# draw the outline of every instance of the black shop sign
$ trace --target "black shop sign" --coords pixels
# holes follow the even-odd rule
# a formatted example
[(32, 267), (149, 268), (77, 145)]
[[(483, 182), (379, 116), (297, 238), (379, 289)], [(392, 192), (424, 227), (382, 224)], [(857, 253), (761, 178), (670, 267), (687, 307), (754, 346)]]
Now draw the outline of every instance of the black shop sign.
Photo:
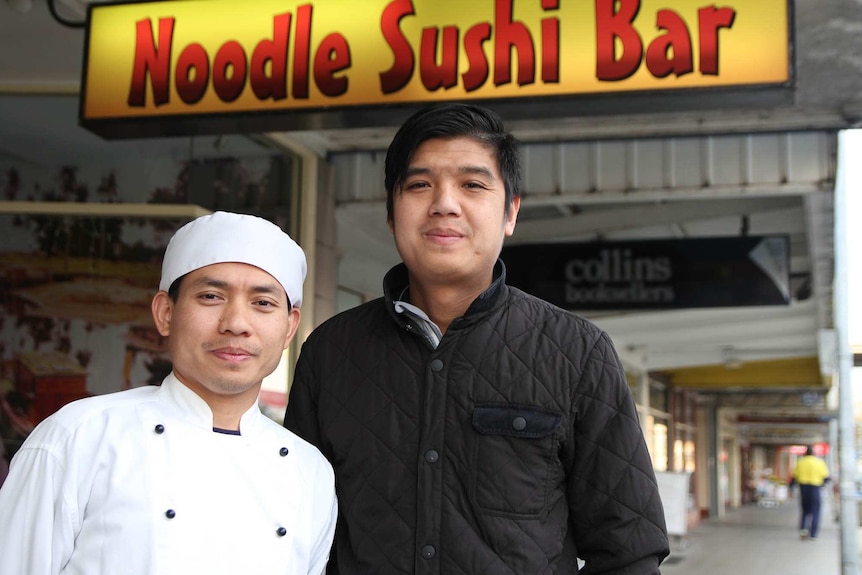
[(729, 237), (610, 242), (533, 244), (505, 246), (501, 256), (506, 264), (508, 283), (566, 309), (582, 310), (662, 309), (743, 306), (786, 305), (790, 303), (789, 268), (789, 244), (787, 236), (745, 236)]

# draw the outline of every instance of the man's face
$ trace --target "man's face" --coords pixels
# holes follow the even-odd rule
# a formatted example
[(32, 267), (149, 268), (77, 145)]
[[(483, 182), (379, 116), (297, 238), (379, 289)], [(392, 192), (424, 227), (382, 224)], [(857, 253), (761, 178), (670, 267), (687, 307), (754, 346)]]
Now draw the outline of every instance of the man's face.
[(207, 401), (218, 396), (256, 396), (262, 379), (273, 372), (298, 326), (300, 314), (298, 309), (289, 310), (287, 297), (281, 284), (266, 272), (254, 266), (240, 263), (218, 263), (195, 270), (183, 277), (176, 303), (164, 292), (159, 292), (153, 302), (153, 313), (157, 328), (163, 336), (169, 336), (169, 347), (174, 371), (180, 380)]
[(462, 285), (481, 290), (489, 285), (494, 265), (502, 247), (504, 237), (513, 234), (520, 202), (516, 196), (507, 216), (505, 212), (506, 192), (496, 159), (490, 149), (470, 138), (461, 137), (453, 139), (433, 139), (424, 141), (415, 151), (400, 189), (396, 189), (393, 198), (393, 216), (390, 226), (398, 252), (410, 272), (412, 280), (428, 285), (435, 284)]

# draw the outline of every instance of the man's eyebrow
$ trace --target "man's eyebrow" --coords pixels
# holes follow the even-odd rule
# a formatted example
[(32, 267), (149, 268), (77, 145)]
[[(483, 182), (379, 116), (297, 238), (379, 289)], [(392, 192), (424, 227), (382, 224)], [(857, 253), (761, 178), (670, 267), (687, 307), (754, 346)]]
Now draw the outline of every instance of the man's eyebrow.
[[(466, 165), (458, 168), (458, 172), (461, 174), (477, 174), (485, 176), (494, 180), (494, 174), (488, 167), (479, 165)], [(408, 167), (405, 173), (405, 177), (408, 177), (416, 175), (427, 174), (433, 171), (429, 168), (418, 166)]]
[(430, 168), (426, 168), (420, 167), (412, 166), (407, 169), (405, 173), (405, 177), (408, 177), (421, 174), (426, 174), (431, 172)]
[[(226, 289), (231, 286), (229, 282), (208, 276), (202, 276), (196, 283), (204, 286), (222, 289)], [(273, 293), (277, 294), (284, 289), (278, 283), (273, 282), (271, 283), (260, 284), (252, 286), (251, 290), (255, 293), (269, 294)]]
[(270, 293), (277, 294), (280, 292), (284, 292), (283, 288), (279, 284), (273, 283), (264, 284), (258, 285), (252, 287), (252, 291), (256, 293), (261, 293), (268, 294)]
[(225, 281), (216, 279), (209, 276), (201, 276), (195, 283), (199, 284), (203, 286), (218, 288), (222, 288), (223, 289), (228, 287), (229, 283)]
[(488, 167), (479, 165), (469, 165), (459, 168), (459, 173), (464, 174), (477, 174), (485, 176), (491, 179), (494, 179), (494, 174)]

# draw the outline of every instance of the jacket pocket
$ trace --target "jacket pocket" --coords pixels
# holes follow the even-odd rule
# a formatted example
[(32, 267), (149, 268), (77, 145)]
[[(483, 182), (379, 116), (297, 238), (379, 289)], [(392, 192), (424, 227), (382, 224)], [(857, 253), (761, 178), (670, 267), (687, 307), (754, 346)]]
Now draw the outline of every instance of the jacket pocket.
[(478, 434), (475, 451), (473, 496), (476, 506), (482, 511), (499, 514), (522, 516), (536, 515), (544, 509), (552, 480), (552, 471), (558, 467), (555, 463), (556, 430), (561, 426), (562, 414), (553, 411), (531, 406), (496, 403), (484, 403), (475, 405), (472, 422)]

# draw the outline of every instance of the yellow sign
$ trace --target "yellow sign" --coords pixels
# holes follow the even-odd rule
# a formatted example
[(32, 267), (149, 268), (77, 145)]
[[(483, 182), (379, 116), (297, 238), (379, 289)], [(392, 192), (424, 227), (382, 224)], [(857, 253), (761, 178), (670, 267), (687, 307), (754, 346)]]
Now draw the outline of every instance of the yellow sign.
[(554, 97), (591, 94), (786, 84), (790, 83), (788, 0), (731, 0), (718, 4), (702, 0), (385, 0), (293, 2), (289, 0), (190, 0), (124, 4), (90, 4), (81, 113), (83, 122), (99, 120), (372, 106), (446, 100)]

